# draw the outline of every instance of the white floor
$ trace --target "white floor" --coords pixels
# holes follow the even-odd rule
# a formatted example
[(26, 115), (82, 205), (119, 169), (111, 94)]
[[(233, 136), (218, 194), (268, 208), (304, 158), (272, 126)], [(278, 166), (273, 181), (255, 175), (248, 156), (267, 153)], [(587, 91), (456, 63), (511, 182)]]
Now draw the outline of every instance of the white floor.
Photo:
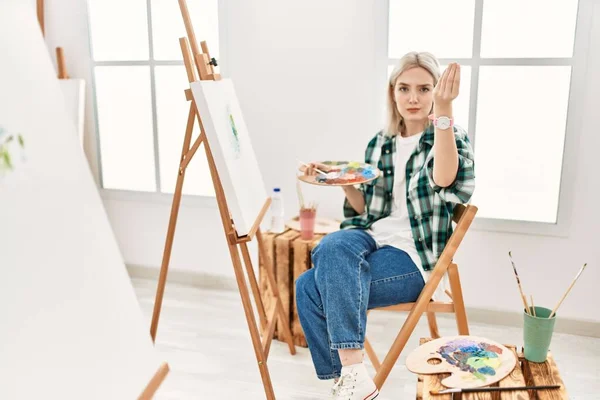
[[(265, 399), (263, 388), (238, 291), (215, 290), (172, 284), (167, 284), (156, 341), (156, 346), (163, 359), (169, 363), (171, 371), (155, 397), (159, 400), (214, 399)], [(600, 398), (600, 339), (555, 333), (551, 347), (571, 399), (591, 400)], [(297, 355), (291, 356), (285, 343), (274, 341), (268, 363), (277, 399), (327, 399), (332, 381), (320, 381), (315, 377), (308, 349), (297, 347)], [(415, 399), (416, 377), (403, 366), (406, 354), (417, 346), (419, 337), (429, 335), (424, 318), (385, 384), (378, 400)], [(371, 314), (368, 324), (368, 336), (381, 358), (396, 336), (406, 314), (380, 312)], [(518, 328), (470, 323), (471, 334), (486, 337), (503, 343), (522, 344), (522, 331)], [(156, 289), (156, 281), (134, 278), (133, 283), (149, 328)], [(441, 335), (456, 335), (454, 320), (438, 317)]]

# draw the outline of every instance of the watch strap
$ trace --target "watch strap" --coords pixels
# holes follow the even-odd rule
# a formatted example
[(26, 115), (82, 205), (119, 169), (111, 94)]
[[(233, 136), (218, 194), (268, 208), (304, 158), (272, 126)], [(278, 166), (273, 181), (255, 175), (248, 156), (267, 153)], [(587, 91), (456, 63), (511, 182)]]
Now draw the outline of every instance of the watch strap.
[[(439, 117), (436, 118), (434, 115), (435, 114), (431, 114), (428, 116), (429, 120), (432, 120), (435, 127), (436, 126), (437, 128), (437, 121)], [(453, 127), (454, 125), (454, 118), (448, 117), (450, 121), (450, 127)]]

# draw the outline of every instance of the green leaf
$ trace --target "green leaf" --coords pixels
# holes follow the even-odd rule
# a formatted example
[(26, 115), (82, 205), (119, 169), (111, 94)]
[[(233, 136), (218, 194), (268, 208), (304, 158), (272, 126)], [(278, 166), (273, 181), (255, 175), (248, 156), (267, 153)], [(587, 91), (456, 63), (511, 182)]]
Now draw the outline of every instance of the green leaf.
[(18, 136), (18, 141), (21, 147), (24, 148), (25, 144), (23, 136), (20, 133)]

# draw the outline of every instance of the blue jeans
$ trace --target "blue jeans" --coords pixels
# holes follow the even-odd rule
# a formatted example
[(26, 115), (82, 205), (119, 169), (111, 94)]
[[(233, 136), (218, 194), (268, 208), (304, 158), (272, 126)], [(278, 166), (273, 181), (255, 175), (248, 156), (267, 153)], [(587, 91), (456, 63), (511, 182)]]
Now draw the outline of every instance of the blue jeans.
[(332, 379), (340, 376), (341, 366), (338, 349), (363, 349), (366, 331), (367, 309), (416, 301), (424, 285), (424, 281), (417, 267), (406, 252), (390, 246), (377, 247), (375, 240), (366, 231), (359, 229), (350, 229), (335, 232), (324, 237), (312, 253), (313, 268), (303, 273), (296, 281), (296, 300), (299, 319), (303, 329), (318, 379)]

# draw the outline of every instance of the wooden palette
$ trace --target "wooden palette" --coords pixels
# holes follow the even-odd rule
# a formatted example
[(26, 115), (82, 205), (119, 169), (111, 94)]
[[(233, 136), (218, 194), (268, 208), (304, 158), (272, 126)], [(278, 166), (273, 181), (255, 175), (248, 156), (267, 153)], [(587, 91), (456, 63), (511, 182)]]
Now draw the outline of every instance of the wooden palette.
[(381, 175), (381, 171), (375, 167), (365, 163), (354, 161), (324, 161), (319, 163), (326, 165), (327, 169), (322, 170), (328, 174), (320, 174), (313, 176), (300, 175), (297, 179), (310, 184), (325, 186), (340, 186), (355, 185), (369, 182), (375, 180)]
[[(407, 357), (406, 366), (412, 372), (418, 374), (434, 374), (447, 373), (452, 374), (440, 382), (445, 386), (452, 388), (470, 388), (487, 386), (501, 380), (510, 374), (515, 367), (517, 360), (513, 352), (504, 346), (494, 341), (484, 338), (472, 336), (455, 336), (439, 338), (424, 344), (415, 350)], [(437, 360), (438, 364), (430, 364), (428, 360)]]

